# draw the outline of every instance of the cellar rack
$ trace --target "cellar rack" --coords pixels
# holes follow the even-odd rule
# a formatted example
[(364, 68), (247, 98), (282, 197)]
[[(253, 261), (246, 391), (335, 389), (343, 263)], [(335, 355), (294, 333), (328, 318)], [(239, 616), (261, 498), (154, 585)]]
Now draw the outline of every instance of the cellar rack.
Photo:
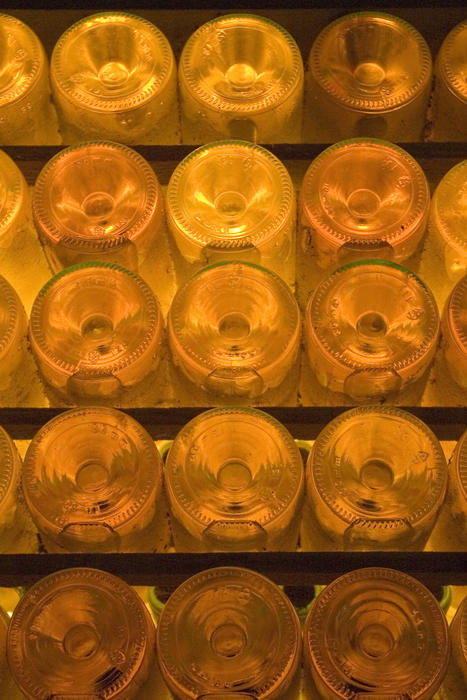
[[(0, 586), (28, 585), (51, 572), (71, 566), (92, 566), (115, 573), (134, 585), (156, 584), (172, 587), (200, 569), (222, 565), (242, 565), (263, 572), (279, 583), (299, 586), (327, 583), (346, 571), (365, 566), (389, 566), (411, 573), (433, 587), (443, 583), (467, 584), (467, 552), (318, 552), (277, 553), (153, 554), (70, 554), (0, 555)], [(141, 14), (155, 23), (169, 37), (177, 57), (184, 42), (195, 28), (213, 16), (239, 10), (263, 14), (283, 24), (298, 41), (305, 60), (316, 34), (333, 19), (345, 13), (369, 8), (357, 0), (300, 0), (299, 7), (290, 10), (290, 0), (260, 0), (252, 7), (251, 0), (238, 0), (230, 9), (224, 0), (198, 0), (195, 11), (191, 0), (158, 0), (156, 10), (153, 0), (136, 0), (132, 3), (115, 0), (80, 0), (79, 10), (71, 10), (65, 0), (48, 0), (46, 11), (38, 0), (15, 0), (11, 7), (1, 10), (16, 15), (35, 28), (49, 53), (61, 33), (77, 18), (96, 11), (118, 9)], [(399, 15), (415, 25), (426, 39), (435, 55), (443, 38), (451, 28), (466, 17), (465, 0), (425, 0), (423, 9), (407, 0), (371, 0), (370, 7)], [(294, 437), (312, 439), (327, 422), (348, 407), (325, 406), (319, 407), (281, 407), (265, 409), (285, 424)], [(415, 143), (403, 145), (436, 180), (456, 162), (467, 157), (467, 143)], [(149, 407), (127, 411), (147, 428), (154, 439), (171, 438), (192, 417), (205, 408), (169, 408), (157, 409)], [(428, 424), (440, 439), (457, 440), (467, 425), (467, 408), (461, 407), (416, 407), (408, 409)], [(59, 409), (0, 407), (0, 422), (14, 439), (30, 439), (44, 423), (58, 413)], [(156, 174), (166, 183), (174, 167), (194, 147), (174, 145), (170, 146), (144, 146), (136, 149), (148, 160), (161, 165)], [(17, 161), (31, 184), (46, 161), (63, 147), (5, 147), (11, 157)], [(324, 144), (306, 144), (267, 146), (283, 161), (310, 161), (324, 148)]]

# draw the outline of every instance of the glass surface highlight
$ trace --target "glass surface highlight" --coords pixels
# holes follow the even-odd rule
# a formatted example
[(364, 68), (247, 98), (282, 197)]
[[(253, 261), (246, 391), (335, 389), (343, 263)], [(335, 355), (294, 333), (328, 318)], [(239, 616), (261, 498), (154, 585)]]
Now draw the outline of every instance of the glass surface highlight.
[(453, 28), (444, 40), (438, 53), (435, 68), (435, 89), (433, 99), (433, 135), (436, 140), (461, 141), (467, 141), (467, 19)]
[(446, 302), (441, 323), (442, 332), (444, 355), (449, 372), (451, 376), (458, 385), (467, 390), (467, 274), (456, 284)]

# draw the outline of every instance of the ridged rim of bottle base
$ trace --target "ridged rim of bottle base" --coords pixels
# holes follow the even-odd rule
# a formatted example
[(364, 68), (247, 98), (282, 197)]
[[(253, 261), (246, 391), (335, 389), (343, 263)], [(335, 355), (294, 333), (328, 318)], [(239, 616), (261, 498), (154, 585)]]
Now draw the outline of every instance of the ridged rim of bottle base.
[(426, 514), (441, 504), (441, 500), (446, 490), (448, 477), (448, 472), (444, 454), (438, 440), (426, 424), (415, 416), (401, 409), (391, 406), (374, 406), (358, 407), (346, 411), (331, 421), (320, 433), (316, 439), (307, 464), (307, 480), (311, 478), (315, 482), (318, 493), (328, 507), (347, 523), (353, 523), (356, 518), (361, 517), (368, 521), (391, 517), (380, 511), (374, 513), (368, 512), (363, 513), (359, 516), (358, 512), (350, 510), (348, 506), (348, 501), (343, 503), (339, 492), (329, 491), (324, 474), (327, 466), (327, 459), (326, 455), (328, 445), (334, 441), (336, 433), (343, 424), (357, 416), (386, 416), (394, 416), (411, 425), (418, 433), (431, 442), (433, 451), (433, 465), (429, 467), (432, 474), (435, 469), (441, 478), (433, 477), (433, 487), (428, 500), (426, 492), (420, 495), (423, 500), (419, 501), (402, 517), (411, 524), (415, 524), (424, 519)]
[[(460, 651), (463, 658), (464, 667), (467, 671), (467, 597), (464, 598), (458, 608), (456, 615), (460, 615), (459, 625), (456, 630), (460, 645)], [(453, 648), (456, 644), (457, 640), (453, 633)], [(454, 634), (453, 622), (451, 623), (451, 629)]]
[[(183, 515), (191, 518), (204, 528), (219, 517), (234, 522), (254, 517), (255, 522), (264, 527), (284, 516), (284, 512), (290, 509), (298, 499), (304, 483), (304, 471), (301, 456), (292, 437), (286, 428), (276, 419), (260, 410), (244, 407), (227, 407), (208, 410), (193, 419), (182, 428), (175, 439), (166, 460), (165, 473), (166, 486), (170, 500), (175, 500), (177, 507), (183, 509)], [(187, 469), (187, 460), (195, 432), (208, 437), (210, 430), (217, 430), (215, 425), (209, 425), (209, 420), (218, 416), (231, 416), (233, 421), (237, 417), (250, 423), (250, 427), (257, 427), (258, 438), (260, 438), (260, 432), (269, 432), (269, 436), (281, 445), (288, 454), (288, 459), (284, 459), (282, 466), (287, 468), (293, 478), (293, 482), (284, 494), (281, 490), (277, 496), (279, 508), (271, 509), (272, 495), (271, 502), (258, 500), (248, 509), (243, 509), (237, 514), (230, 512), (220, 503), (217, 510), (214, 506), (193, 503), (186, 495), (186, 483), (190, 481), (190, 473)], [(256, 425), (261, 421), (261, 427)], [(204, 431), (199, 430), (204, 425)]]
[(319, 307), (336, 279), (348, 270), (361, 266), (379, 266), (392, 268), (399, 271), (415, 281), (423, 293), (431, 311), (431, 316), (428, 335), (413, 353), (404, 358), (398, 359), (390, 364), (374, 364), (370, 366), (382, 369), (390, 369), (396, 371), (403, 369), (414, 363), (431, 349), (437, 341), (440, 323), (437, 306), (432, 293), (419, 278), (412, 272), (398, 264), (383, 260), (373, 259), (355, 261), (339, 268), (323, 281), (310, 296), (306, 308), (305, 315), (306, 333), (314, 338), (320, 349), (324, 348), (327, 353), (336, 360), (339, 366), (344, 366), (350, 369), (363, 369), (368, 366), (363, 362), (358, 363), (343, 357), (327, 343), (320, 332), (321, 327), (318, 321)]
[[(94, 14), (77, 21), (64, 32), (56, 43), (52, 53), (50, 67), (52, 83), (74, 103), (89, 110), (104, 113), (111, 113), (134, 109), (148, 102), (165, 86), (175, 66), (172, 49), (165, 35), (154, 25), (142, 17), (128, 13), (108, 11)], [(65, 45), (73, 35), (79, 36), (82, 28), (91, 23), (96, 27), (107, 22), (114, 22), (119, 21), (123, 25), (137, 21), (141, 26), (151, 34), (153, 39), (157, 44), (162, 56), (160, 71), (154, 77), (155, 79), (151, 86), (117, 99), (101, 99), (90, 93), (75, 89), (77, 84), (71, 82), (64, 74), (61, 62), (61, 54)]]
[(20, 478), (21, 466), (21, 460), (14, 443), (4, 428), (0, 426), (0, 512), (4, 506), (3, 501), (7, 499), (11, 490), (16, 488)]
[[(63, 530), (63, 525), (59, 524), (57, 516), (65, 518), (65, 525), (88, 523), (105, 523), (117, 532), (123, 527), (126, 527), (144, 511), (150, 503), (155, 502), (162, 477), (162, 461), (153, 441), (145, 429), (129, 415), (113, 408), (93, 406), (68, 410), (51, 419), (36, 433), (27, 450), (23, 466), (23, 489), (28, 506), (35, 520), (42, 524), (47, 523), (47, 528), (58, 533)], [(72, 490), (61, 494), (43, 484), (40, 488), (38, 482), (46, 468), (48, 449), (56, 450), (63, 448), (63, 443), (77, 427), (73, 422), (81, 416), (80, 427), (87, 423), (89, 429), (97, 422), (104, 424), (108, 429), (119, 433), (130, 446), (125, 449), (136, 456), (128, 462), (133, 462), (133, 487), (144, 486), (135, 495), (127, 484), (122, 488), (120, 498), (126, 497), (125, 502), (111, 503), (111, 507), (99, 512), (85, 512), (89, 503), (94, 504), (99, 497), (99, 491), (91, 491), (88, 503), (84, 500), (73, 501), (73, 494), (84, 495), (70, 474), (69, 483), (72, 482)], [(110, 448), (119, 435), (97, 432), (93, 435), (101, 442), (108, 441)], [(137, 484), (137, 473), (145, 469), (145, 479)], [(42, 488), (42, 496), (40, 500), (47, 510), (38, 505), (37, 491)], [(48, 477), (51, 483), (55, 484), (55, 475), (52, 471)], [(75, 503), (79, 503), (81, 507), (76, 510), (69, 507)], [(56, 502), (60, 499), (61, 511), (57, 513)], [(107, 485), (106, 500), (112, 498)]]
[(41, 311), (42, 301), (45, 296), (61, 278), (85, 269), (109, 269), (123, 275), (132, 280), (142, 293), (147, 306), (149, 321), (149, 327), (142, 342), (138, 346), (136, 350), (116, 361), (107, 363), (99, 367), (91, 366), (86, 366), (86, 373), (90, 378), (108, 376), (114, 372), (121, 370), (136, 362), (146, 349), (152, 345), (156, 346), (160, 341), (162, 329), (162, 315), (159, 303), (151, 289), (142, 278), (130, 271), (114, 263), (98, 262), (89, 262), (66, 268), (50, 279), (42, 288), (34, 301), (31, 311), (29, 328), (31, 341), (34, 347), (57, 367), (65, 373), (74, 374), (79, 368), (79, 364), (73, 365), (65, 358), (57, 358), (50, 349), (45, 338), (41, 323)]
[(21, 320), (24, 319), (26, 331), (27, 319), (26, 314), (20, 298), (15, 290), (5, 278), (0, 275), (0, 296), (7, 306), (8, 319), (4, 333), (0, 338), (0, 362), (2, 354), (8, 352), (11, 344), (16, 338), (19, 332), (21, 325)]
[[(422, 169), (415, 159), (405, 150), (394, 144), (384, 140), (368, 138), (357, 138), (341, 141), (328, 147), (317, 156), (306, 171), (303, 181), (300, 196), (304, 212), (311, 221), (311, 225), (318, 227), (320, 235), (324, 233), (330, 238), (339, 240), (343, 243), (355, 240), (362, 244), (376, 240), (383, 240), (391, 243), (403, 241), (412, 235), (415, 228), (419, 226), (425, 214), (428, 215), (428, 209), (430, 201), (429, 187), (426, 178)], [(358, 148), (367, 146), (380, 151), (382, 159), (385, 154), (391, 155), (398, 159), (406, 168), (413, 184), (414, 194), (412, 205), (408, 212), (409, 216), (404, 219), (400, 217), (396, 223), (397, 227), (381, 236), (377, 230), (369, 232), (347, 230), (331, 217), (323, 208), (320, 201), (313, 205), (313, 200), (320, 189), (316, 179), (322, 180), (327, 159), (332, 164), (334, 156), (341, 150), (343, 154), (354, 148), (358, 152)], [(333, 223), (331, 227), (329, 220)]]
[(5, 203), (7, 206), (0, 209), (0, 236), (5, 231), (13, 224), (15, 219), (21, 211), (22, 206), (26, 207), (29, 194), (26, 182), (22, 173), (13, 160), (2, 150), (0, 150), (0, 180), (2, 180), (7, 192), (5, 196)]
[[(467, 256), (467, 231), (463, 235), (459, 231), (459, 227), (453, 229), (446, 220), (443, 211), (448, 210), (448, 214), (452, 214), (452, 210), (448, 207), (440, 208), (438, 201), (443, 195), (445, 191), (454, 190), (454, 195), (458, 195), (465, 187), (466, 193), (466, 205), (464, 215), (467, 222), (467, 187), (465, 183), (467, 182), (467, 159), (455, 165), (446, 173), (438, 184), (433, 195), (431, 205), (430, 218), (438, 231), (448, 244), (456, 248), (462, 255)], [(462, 183), (462, 172), (465, 171), (464, 179)]]
[[(388, 568), (376, 567), (370, 567), (346, 573), (329, 584), (317, 598), (306, 620), (303, 633), (305, 657), (309, 665), (316, 667), (321, 679), (335, 698), (350, 700), (360, 696), (355, 684), (355, 679), (350, 676), (347, 684), (345, 678), (345, 668), (340, 660), (333, 655), (333, 650), (325, 641), (326, 625), (329, 614), (329, 602), (334, 597), (354, 583), (366, 583), (368, 593), (374, 595), (375, 581), (380, 580), (383, 585), (388, 584), (399, 587), (402, 595), (408, 590), (418, 598), (423, 600), (425, 612), (430, 614), (430, 620), (434, 634), (429, 635), (431, 640), (435, 639), (437, 647), (430, 678), (423, 680), (416, 676), (412, 685), (404, 689), (396, 678), (394, 688), (370, 689), (362, 688), (361, 696), (374, 691), (376, 696), (403, 697), (407, 694), (414, 700), (425, 700), (431, 696), (430, 692), (436, 691), (444, 676), (449, 658), (449, 636), (446, 618), (433, 595), (417, 580), (403, 572)], [(414, 616), (413, 625), (417, 626), (418, 616)]]
[[(323, 90), (333, 99), (349, 108), (357, 111), (378, 112), (383, 112), (397, 108), (411, 101), (428, 82), (431, 76), (432, 62), (431, 53), (425, 40), (419, 32), (410, 24), (404, 20), (388, 13), (368, 11), (347, 14), (333, 21), (322, 30), (314, 42), (309, 55), (309, 66), (313, 77)], [(335, 85), (334, 81), (326, 77), (326, 73), (321, 70), (320, 56), (323, 44), (332, 33), (337, 31), (346, 24), (362, 18), (366, 18), (382, 23), (392, 22), (404, 32), (409, 32), (420, 52), (422, 66), (420, 76), (414, 84), (396, 97), (381, 96), (377, 98), (367, 99), (358, 98), (343, 92)]]
[(180, 585), (170, 597), (162, 610), (157, 627), (157, 637), (158, 657), (165, 680), (171, 690), (185, 700), (189, 698), (194, 700), (205, 693), (222, 694), (222, 688), (208, 685), (209, 681), (198, 680), (195, 673), (189, 675), (190, 669), (186, 661), (179, 656), (172, 640), (173, 634), (177, 634), (179, 626), (183, 625), (183, 612), (191, 607), (193, 599), (205, 589), (216, 588), (221, 589), (223, 579), (237, 588), (240, 595), (248, 591), (247, 585), (259, 597), (262, 593), (264, 602), (268, 604), (272, 614), (281, 626), (279, 632), (284, 649), (277, 657), (269, 661), (268, 667), (273, 671), (272, 677), (263, 678), (268, 669), (263, 672), (263, 676), (253, 688), (250, 683), (242, 688), (238, 682), (238, 672), (232, 680), (232, 686), (224, 691), (234, 696), (238, 693), (251, 693), (260, 700), (279, 697), (282, 686), (290, 680), (298, 665), (301, 647), (301, 637), (300, 624), (295, 610), (287, 597), (278, 586), (264, 576), (246, 568), (234, 567), (217, 567), (197, 573)]
[[(115, 576), (104, 571), (83, 567), (78, 567), (56, 572), (47, 576), (32, 586), (20, 600), (11, 619), (8, 632), (8, 659), (12, 673), (21, 689), (28, 697), (40, 700), (48, 700), (56, 688), (48, 688), (44, 683), (44, 671), (42, 667), (34, 677), (33, 672), (33, 664), (29, 663), (25, 672), (22, 650), (24, 637), (28, 636), (31, 629), (28, 623), (35, 610), (37, 616), (53, 606), (53, 597), (61, 591), (76, 587), (82, 590), (87, 586), (96, 589), (100, 595), (106, 595), (108, 605), (112, 605), (112, 601), (118, 602), (128, 610), (127, 621), (131, 623), (131, 627), (126, 629), (127, 637), (131, 637), (131, 654), (126, 654), (122, 661), (120, 654), (114, 664), (120, 672), (109, 687), (99, 687), (99, 697), (107, 699), (120, 697), (121, 692), (140, 670), (151, 641), (147, 634), (148, 621), (142, 601), (129, 585)], [(102, 668), (103, 674), (110, 669)], [(79, 668), (79, 662), (75, 665)]]
[(457, 480), (461, 490), (463, 498), (467, 501), (467, 429), (462, 435), (457, 443), (450, 460), (450, 467), (452, 465), (457, 476)]
[[(17, 18), (7, 14), (0, 13), (0, 23), (6, 23), (10, 30), (16, 31), (16, 35), (26, 39), (29, 43), (29, 48), (31, 52), (30, 61), (26, 75), (22, 74), (22, 79), (20, 85), (16, 84), (6, 92), (0, 91), (0, 107), (5, 107), (24, 96), (38, 79), (43, 70), (46, 59), (44, 51), (41, 43), (37, 36), (30, 27)], [(25, 60), (29, 57), (24, 55), (24, 49), (19, 47), (18, 51), (22, 53), (19, 58), (23, 66), (29, 62)]]
[[(283, 102), (290, 95), (300, 82), (303, 72), (303, 63), (300, 51), (293, 37), (280, 25), (268, 18), (246, 13), (223, 15), (207, 22), (197, 29), (189, 38), (183, 48), (179, 64), (179, 82), (186, 82), (191, 92), (198, 100), (216, 110), (250, 114), (268, 110)], [(235, 28), (241, 20), (247, 25), (259, 22), (264, 25), (267, 34), (271, 35), (272, 30), (276, 32), (285, 40), (292, 59), (289, 81), (279, 89), (273, 91), (269, 90), (265, 97), (252, 101), (237, 101), (224, 97), (220, 97), (201, 86), (191, 65), (191, 55), (198, 42), (202, 46), (205, 42), (204, 34), (217, 25), (222, 32), (222, 25)]]
[[(464, 40), (464, 45), (467, 40), (467, 20), (464, 20), (452, 29), (445, 38), (439, 52), (437, 61), (438, 67), (442, 77), (451, 90), (455, 92), (458, 97), (463, 101), (467, 101), (467, 84), (465, 77), (461, 78), (457, 72), (451, 68), (451, 54), (456, 47), (455, 45), (457, 42), (462, 43), (462, 37)], [(465, 37), (461, 36), (465, 33)]]
[[(123, 244), (128, 240), (135, 240), (141, 232), (156, 214), (157, 208), (162, 206), (162, 194), (160, 185), (157, 177), (147, 161), (138, 153), (128, 146), (108, 141), (90, 141), (71, 146), (61, 151), (47, 162), (39, 174), (34, 187), (32, 205), (34, 221), (36, 225), (46, 237), (67, 246), (87, 250), (97, 250), (115, 248)], [(49, 189), (52, 181), (60, 177), (61, 172), (60, 167), (63, 160), (69, 159), (70, 154), (74, 153), (78, 156), (82, 152), (82, 158), (92, 157), (97, 154), (105, 158), (106, 154), (124, 156), (135, 168), (143, 181), (143, 189), (146, 195), (146, 201), (142, 210), (135, 221), (128, 227), (124, 225), (119, 227), (112, 235), (94, 236), (75, 233), (70, 234), (56, 223), (57, 217), (52, 214), (52, 206), (48, 206)], [(76, 161), (69, 161), (68, 167), (73, 166)]]
[(465, 319), (467, 311), (467, 275), (465, 275), (454, 287), (448, 299), (446, 309), (446, 318), (449, 328), (449, 333), (452, 339), (463, 355), (467, 358), (467, 324)]
[[(284, 220), (293, 210), (295, 203), (295, 193), (290, 176), (285, 167), (270, 151), (258, 145), (240, 140), (223, 140), (202, 146), (193, 151), (181, 161), (174, 171), (168, 184), (166, 197), (167, 207), (167, 217), (180, 234), (188, 239), (194, 240), (201, 245), (214, 245), (219, 248), (228, 249), (240, 249), (249, 244), (260, 245), (271, 238), (290, 222)], [(281, 191), (277, 198), (280, 204), (280, 208), (277, 214), (264, 225), (257, 226), (256, 229), (236, 237), (225, 236), (215, 232), (206, 231), (202, 224), (195, 222), (193, 228), (193, 217), (186, 215), (186, 208), (182, 202), (183, 191), (180, 191), (191, 165), (200, 159), (204, 154), (219, 151), (221, 156), (225, 153), (225, 158), (230, 155), (229, 150), (231, 146), (244, 149), (246, 153), (245, 159), (249, 157), (258, 156), (265, 167), (276, 176), (281, 185)]]
[[(263, 373), (267, 370), (287, 353), (291, 351), (298, 342), (300, 335), (300, 313), (296, 300), (287, 284), (279, 277), (269, 270), (253, 263), (225, 261), (208, 266), (195, 273), (175, 294), (168, 314), (167, 323), (170, 343), (172, 347), (176, 343), (176, 355), (184, 355), (196, 362), (196, 370), (204, 375), (213, 370), (218, 369), (219, 365), (215, 365), (204, 355), (199, 352), (199, 348), (194, 345), (188, 346), (183, 341), (183, 331), (185, 327), (184, 314), (181, 313), (186, 296), (192, 288), (204, 283), (209, 284), (205, 279), (219, 269), (221, 282), (225, 282), (226, 274), (222, 274), (222, 270), (227, 266), (231, 266), (235, 278), (240, 278), (242, 270), (250, 271), (250, 278), (252, 271), (256, 278), (252, 281), (257, 282), (258, 275), (274, 284), (279, 298), (289, 300), (289, 318), (283, 318), (282, 326), (286, 325), (287, 331), (286, 337), (279, 347), (275, 339), (277, 353), (272, 361), (265, 365), (239, 359), (236, 364), (223, 365), (219, 367), (241, 367), (258, 371)], [(263, 347), (267, 346), (269, 342), (265, 341)]]

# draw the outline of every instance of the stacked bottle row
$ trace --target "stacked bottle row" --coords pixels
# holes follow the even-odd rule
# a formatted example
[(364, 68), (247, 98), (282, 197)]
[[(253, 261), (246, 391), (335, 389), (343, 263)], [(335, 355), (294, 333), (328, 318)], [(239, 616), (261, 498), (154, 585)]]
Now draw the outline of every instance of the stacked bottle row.
[(95, 569), (79, 568), (56, 572), (32, 586), (20, 599), (9, 622), (0, 617), (0, 680), (5, 691), (12, 677), (27, 700), (45, 697), (73, 697), (151, 700), (207, 698), (249, 700), (299, 699), (300, 691), (299, 669), (303, 659), (306, 671), (305, 686), (312, 697), (334, 700), (356, 697), (430, 700), (443, 683), (450, 689), (455, 675), (460, 693), (442, 697), (460, 698), (467, 679), (467, 656), (464, 639), (467, 622), (467, 598), (463, 600), (449, 628), (446, 617), (433, 595), (417, 580), (394, 569), (368, 568), (346, 573), (326, 587), (311, 605), (302, 632), (296, 610), (280, 587), (255, 571), (234, 567), (220, 567), (197, 573), (173, 591), (161, 612), (156, 629), (141, 599), (129, 585), (112, 575)]
[[(148, 433), (132, 417), (114, 409), (92, 406), (63, 412), (42, 427), (29, 444), (22, 464), (15, 446), (3, 429), (1, 433), (0, 551), (11, 554), (24, 544), (29, 518), (33, 520), (43, 547), (50, 552), (97, 551), (161, 551), (173, 544), (176, 551), (295, 551), (299, 543), (302, 550), (423, 550), (439, 516), (437, 540), (443, 549), (464, 549), (467, 543), (467, 432), (458, 440), (448, 467), (441, 445), (430, 429), (412, 414), (393, 407), (360, 407), (344, 412), (324, 428), (314, 443), (296, 443), (284, 426), (265, 412), (248, 408), (218, 408), (199, 414), (180, 431), (172, 444), (166, 443), (162, 450), (165, 464)], [(299, 447), (309, 452), (305, 470)], [(37, 551), (37, 541), (30, 535), (29, 548)]]
[[(243, 142), (214, 143), (193, 152), (176, 168), (169, 184), (167, 200), (168, 220), (179, 261), (198, 271), (177, 291), (168, 314), (168, 336), (173, 358), (191, 384), (218, 395), (257, 397), (286, 383), (296, 365), (300, 339), (300, 312), (290, 288), (295, 282), (295, 201), (291, 179), (283, 165), (265, 149)], [(434, 296), (417, 276), (397, 263), (415, 254), (429, 218), (429, 189), (421, 168), (404, 150), (382, 141), (354, 140), (327, 148), (308, 168), (300, 193), (301, 236), (306, 256), (314, 246), (320, 267), (348, 263), (325, 278), (311, 296), (304, 315), (308, 360), (321, 385), (347, 394), (356, 400), (391, 395), (422, 378), (433, 357), (438, 343), (439, 321)], [(134, 151), (118, 144), (98, 142), (63, 150), (40, 172), (33, 196), (34, 220), (52, 269), (60, 272), (43, 287), (32, 306), (30, 326), (30, 344), (46, 383), (68, 395), (100, 397), (115, 395), (120, 389), (139, 384), (157, 365), (161, 349), (163, 321), (159, 303), (148, 285), (137, 274), (112, 263), (116, 261), (134, 269), (151, 254), (151, 247), (163, 235), (164, 209), (160, 185), (148, 163)], [(453, 281), (466, 271), (466, 239), (461, 224), (467, 216), (462, 198), (466, 161), (449, 171), (438, 186), (432, 201), (430, 235), (443, 244), (446, 266)], [(461, 387), (467, 387), (465, 317), (467, 277), (459, 280), (447, 303), (443, 319), (445, 355), (453, 378)], [(3, 372), (4, 384), (20, 360), (26, 322), (20, 301), (4, 280), (6, 298)], [(5, 208), (5, 238), (14, 238), (27, 225), (28, 205), (25, 178), (4, 153), (4, 183), (15, 184)], [(62, 268), (75, 261), (82, 265)], [(351, 173), (343, 183), (342, 172)], [(104, 262), (82, 262), (102, 258)]]
[[(64, 143), (74, 143), (87, 138), (108, 138), (126, 143), (165, 143), (178, 118), (176, 61), (166, 36), (147, 19), (116, 11), (85, 17), (67, 29), (57, 42), (50, 59), (50, 81)], [(303, 129), (306, 140), (325, 142), (356, 136), (384, 137), (394, 141), (419, 140), (423, 135), (432, 81), (432, 58), (428, 45), (416, 29), (399, 17), (377, 12), (360, 12), (341, 16), (321, 31), (309, 51)], [(220, 16), (199, 27), (186, 42), (179, 60), (178, 76), (183, 140), (188, 143), (204, 143), (220, 138), (245, 138), (259, 142), (298, 141), (302, 138), (302, 107), (304, 87), (304, 69), (301, 53), (294, 39), (285, 29), (265, 17), (243, 14)], [(39, 39), (29, 27), (10, 15), (0, 15), (0, 26), (5, 46), (2, 59), (3, 82), (0, 97), (1, 123), (0, 144), (49, 143), (51, 134), (48, 62)], [(466, 20), (450, 30), (438, 54), (433, 109), (434, 137), (462, 141), (466, 137), (467, 92), (464, 79), (465, 59), (463, 50), (467, 29)]]

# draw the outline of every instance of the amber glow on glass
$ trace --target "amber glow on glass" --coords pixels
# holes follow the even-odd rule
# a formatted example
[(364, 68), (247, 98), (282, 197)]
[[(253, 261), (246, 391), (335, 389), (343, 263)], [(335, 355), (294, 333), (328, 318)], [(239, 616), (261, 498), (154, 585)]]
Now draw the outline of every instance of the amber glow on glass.
[(137, 593), (125, 582), (106, 572), (88, 568), (70, 568), (47, 576), (27, 590), (14, 610), (8, 633), (7, 646), (8, 661), (12, 675), (27, 700), (42, 698), (101, 698), (105, 700), (128, 700), (136, 698), (154, 663), (155, 629), (149, 614)]
[(176, 168), (169, 182), (167, 193), (167, 206), (168, 222), (180, 253), (187, 260), (200, 266), (226, 259), (255, 262), (273, 271), (291, 285), (295, 283), (295, 193), (292, 181), (286, 169), (275, 156), (264, 148), (242, 141), (215, 142), (198, 149), (185, 158)]
[(219, 567), (200, 572), (186, 581), (172, 594), (162, 610), (157, 628), (158, 658), (162, 674), (171, 692), (181, 700), (208, 698), (219, 700), (232, 697), (241, 700), (275, 700), (282, 697), (290, 685), (299, 665), (301, 648), (300, 624), (293, 606), (277, 585), (258, 573), (238, 567)]
[(47, 142), (50, 131), (48, 123), (51, 117), (47, 59), (42, 46), (36, 34), (25, 24), (17, 18), (4, 14), (0, 14), (0, 145), (42, 145)]
[(230, 262), (208, 266), (192, 277), (175, 295), (168, 316), (168, 335), (174, 361), (190, 381), (210, 392), (226, 395), (255, 397), (281, 384), (297, 358), (300, 336), (300, 316), (297, 303), (290, 289), (280, 278), (263, 268), (252, 264)]
[(463, 141), (467, 140), (467, 19), (453, 28), (444, 40), (436, 59), (435, 72), (436, 77), (433, 104), (433, 134), (436, 140)]
[(415, 252), (425, 231), (429, 211), (430, 195), (428, 183), (420, 166), (406, 151), (388, 142), (366, 139), (354, 139), (335, 144), (324, 151), (312, 162), (305, 175), (300, 192), (300, 211), (302, 238), (305, 247), (312, 241), (318, 257), (318, 262), (321, 267), (335, 266), (352, 258), (381, 258), (402, 262)]
[(8, 553), (14, 546), (16, 540), (21, 533), (22, 525), (18, 516), (18, 492), (20, 485), (22, 463), (15, 444), (4, 429), (0, 427), (0, 553)]
[(439, 317), (436, 302), (431, 292), (413, 273), (396, 264), (377, 260), (364, 260), (345, 265), (324, 280), (309, 298), (305, 315), (305, 335), (309, 361), (320, 383), (331, 390), (345, 393), (357, 400), (381, 397), (397, 391), (421, 378), (435, 355), (439, 332)]
[(161, 506), (162, 462), (154, 443), (148, 433), (131, 417), (113, 409), (101, 407), (86, 407), (65, 412), (48, 422), (33, 438), (26, 453), (23, 471), (23, 489), (27, 505), (39, 530), (48, 551), (152, 551), (155, 547), (154, 523), (156, 512)]
[(452, 652), (452, 656), (457, 668), (461, 673), (465, 683), (467, 686), (467, 595), (462, 601), (458, 608), (450, 626), (450, 635)]
[(342, 549), (372, 550), (393, 549), (406, 550), (423, 549), (445, 498), (448, 476), (446, 460), (439, 441), (424, 423), (410, 414), (395, 407), (370, 406), (357, 408), (345, 412), (330, 422), (321, 432), (315, 442), (307, 463), (306, 476), (306, 488), (307, 498), (301, 530), (301, 544), (303, 549), (314, 550), (314, 530), (317, 525), (335, 547)]
[(110, 139), (124, 143), (144, 143), (151, 139), (151, 133), (166, 119), (173, 119), (176, 112), (176, 70), (172, 50), (164, 34), (155, 26), (141, 17), (119, 12), (109, 12), (88, 16), (78, 21), (65, 31), (56, 44), (51, 59), (51, 77), (52, 89), (64, 130), (64, 142), (75, 143), (87, 138)]
[(420, 139), (424, 127), (426, 107), (431, 87), (432, 63), (430, 51), (423, 37), (408, 23), (402, 19), (388, 14), (370, 11), (353, 13), (339, 18), (323, 29), (314, 42), (309, 55), (308, 87), (311, 98), (309, 106), (315, 130), (315, 140), (334, 142), (349, 137), (366, 136), (386, 139), (390, 141), (415, 141)]
[(13, 374), (20, 365), (26, 353), (27, 319), (26, 313), (22, 303), (17, 293), (5, 278), (0, 275), (0, 389), (4, 389), (11, 383)]
[(145, 159), (135, 151), (123, 145), (109, 142), (96, 142), (83, 144), (63, 150), (46, 164), (37, 178), (33, 196), (33, 209), (34, 221), (53, 272), (78, 263), (97, 260), (114, 262), (136, 271), (144, 258), (151, 244), (160, 232), (164, 221), (163, 198), (161, 188), (154, 172)]
[(442, 334), (445, 359), (450, 373), (453, 379), (463, 388), (467, 390), (467, 274), (456, 284), (447, 301), (444, 310), (442, 318)]
[(38, 294), (32, 307), (29, 332), (32, 349), (44, 379), (59, 391), (76, 395), (94, 397), (114, 395), (119, 389), (135, 385), (157, 366), (163, 323), (159, 302), (145, 282), (138, 276), (119, 266), (102, 262), (82, 264), (66, 269), (51, 279)]
[(0, 150), (0, 248), (5, 250), (20, 241), (30, 221), (30, 198), (28, 186), (22, 172), (11, 158), (5, 152)]
[(5, 691), (10, 676), (8, 666), (6, 654), (6, 644), (9, 619), (7, 614), (0, 606), (0, 692)]
[(286, 30), (267, 18), (245, 14), (219, 16), (199, 27), (186, 42), (180, 59), (179, 70), (183, 138), (186, 143), (206, 143), (224, 138), (240, 138), (264, 143), (300, 141), (303, 87), (303, 63), (297, 44)]
[(304, 481), (304, 473), (301, 455), (290, 434), (279, 422), (261, 411), (244, 408), (211, 409), (190, 421), (177, 435), (167, 457), (165, 468), (165, 482), (171, 510), (174, 544), (176, 551), (263, 550), (295, 550), (297, 546), (299, 521)]
[(456, 531), (457, 538), (463, 542), (464, 546), (467, 545), (467, 429), (457, 443), (450, 460), (449, 465), (449, 488), (447, 501), (447, 505), (453, 520)]
[(434, 596), (420, 582), (404, 573), (390, 569), (371, 567), (350, 572), (340, 577), (324, 589), (311, 608), (304, 628), (304, 655), (306, 665), (311, 672), (321, 697), (331, 700), (345, 700), (351, 697), (398, 700), (409, 697), (413, 700), (431, 700), (442, 682), (447, 669), (450, 648), (446, 618)]
[(457, 280), (467, 273), (467, 159), (456, 165), (447, 172), (436, 187), (432, 200), (430, 214), (429, 228), (430, 232), (441, 245), (446, 271), (450, 279)]

